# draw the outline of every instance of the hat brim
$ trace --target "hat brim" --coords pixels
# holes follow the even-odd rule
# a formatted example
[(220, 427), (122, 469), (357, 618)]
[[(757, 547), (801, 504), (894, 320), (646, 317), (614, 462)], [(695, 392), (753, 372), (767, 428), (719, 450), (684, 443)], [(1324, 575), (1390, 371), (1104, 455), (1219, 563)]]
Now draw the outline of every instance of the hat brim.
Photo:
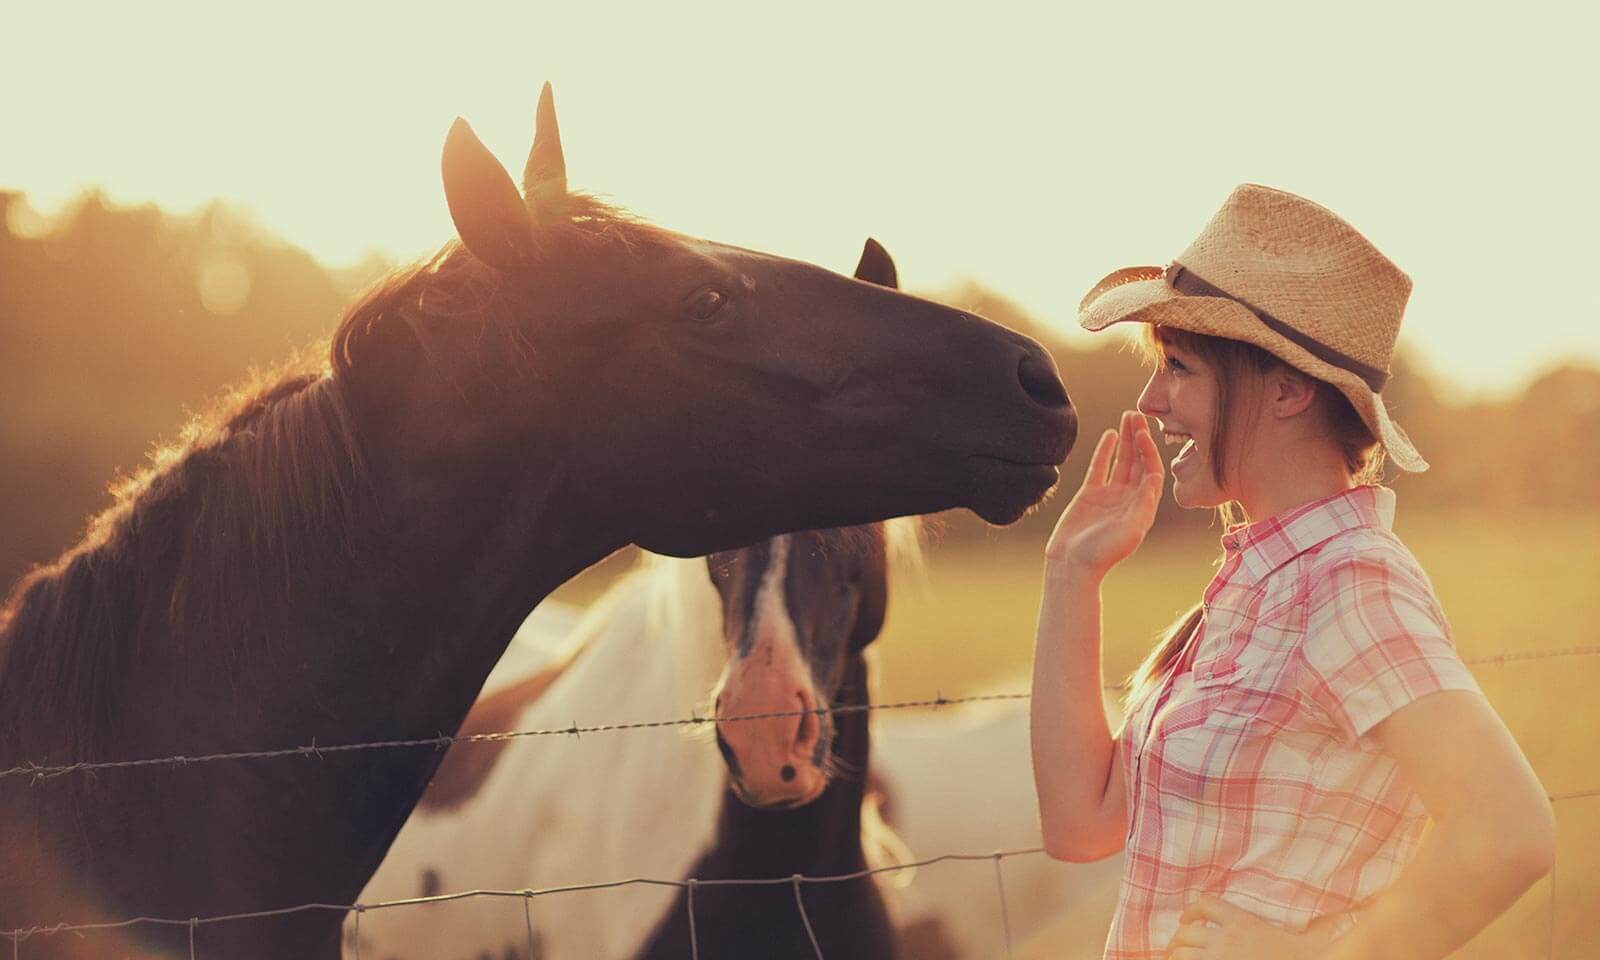
[(1359, 376), (1325, 362), (1267, 326), (1253, 311), (1236, 301), (1222, 297), (1190, 296), (1178, 292), (1164, 281), (1164, 267), (1129, 267), (1111, 273), (1091, 290), (1080, 306), (1079, 325), (1092, 332), (1123, 322), (1151, 323), (1200, 334), (1252, 343), (1307, 374), (1336, 386), (1383, 444), (1387, 454), (1403, 471), (1424, 472), (1429, 466), (1400, 427), (1391, 420), (1381, 398)]

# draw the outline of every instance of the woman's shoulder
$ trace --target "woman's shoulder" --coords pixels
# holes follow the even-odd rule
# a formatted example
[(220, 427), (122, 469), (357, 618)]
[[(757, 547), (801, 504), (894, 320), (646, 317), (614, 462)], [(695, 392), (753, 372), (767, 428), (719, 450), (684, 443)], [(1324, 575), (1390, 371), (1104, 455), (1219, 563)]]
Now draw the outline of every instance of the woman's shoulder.
[(1388, 528), (1377, 526), (1363, 526), (1342, 531), (1321, 545), (1311, 558), (1306, 570), (1309, 585), (1314, 589), (1337, 579), (1359, 581), (1398, 582), (1405, 586), (1419, 587), (1432, 594), (1432, 586), (1419, 560), (1404, 542)]

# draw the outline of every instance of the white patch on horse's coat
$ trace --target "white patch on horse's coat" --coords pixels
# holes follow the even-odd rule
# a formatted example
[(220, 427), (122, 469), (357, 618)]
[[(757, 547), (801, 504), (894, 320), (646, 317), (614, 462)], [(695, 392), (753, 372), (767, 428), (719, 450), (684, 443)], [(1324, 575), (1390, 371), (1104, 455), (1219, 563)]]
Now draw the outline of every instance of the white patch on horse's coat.
[(786, 585), (791, 536), (785, 535), (774, 538), (767, 567), (763, 574), (754, 604), (754, 621), (746, 627), (756, 629), (755, 643), (750, 648), (751, 654), (758, 648), (763, 649), (766, 657), (765, 666), (773, 666), (780, 646), (785, 654), (792, 651), (795, 657), (803, 662), (798, 643), (796, 628), (788, 607)]
[[(452, 890), (541, 888), (635, 876), (682, 878), (713, 837), (719, 797), (725, 788), (725, 765), (709, 743), (686, 737), (686, 727), (642, 730), (616, 736), (523, 739), (507, 747), (478, 795), (460, 810), (411, 816), (361, 899), (368, 902), (414, 897), (420, 868), (434, 865)], [(584, 615), (582, 623), (552, 636), (537, 628), (522, 632), (513, 647), (532, 645), (492, 686), (514, 683), (578, 640), (588, 639), (586, 650), (567, 673), (510, 725), (515, 729), (557, 728), (576, 723), (641, 722), (688, 716), (713, 682), (725, 659), (720, 604), (702, 560), (650, 559), (643, 568), (627, 575)], [(582, 894), (537, 898), (527, 903), (546, 960), (626, 960), (634, 955), (676, 893), (675, 888), (640, 886), (601, 895)], [(368, 911), (360, 923), (367, 956), (428, 957), (500, 955), (506, 942), (525, 942), (524, 902), (495, 898), (436, 905), (425, 910)]]

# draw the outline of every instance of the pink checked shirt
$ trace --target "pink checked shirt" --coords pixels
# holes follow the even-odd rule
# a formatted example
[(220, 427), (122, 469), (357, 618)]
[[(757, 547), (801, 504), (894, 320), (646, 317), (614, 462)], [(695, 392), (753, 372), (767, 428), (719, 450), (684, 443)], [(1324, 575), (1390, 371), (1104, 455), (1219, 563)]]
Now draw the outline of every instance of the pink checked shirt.
[(1107, 960), (1161, 957), (1177, 928), (1182, 909), (1202, 893), (1214, 894), (1279, 926), (1298, 932), (1319, 916), (1347, 914), (1390, 884), (1415, 850), (1426, 818), (1419, 799), (1366, 734), (1402, 706), (1437, 691), (1479, 689), (1457, 654), (1431, 584), (1411, 553), (1391, 532), (1395, 494), (1385, 487), (1363, 486), (1226, 532), (1223, 565), (1204, 593), (1204, 620), (1180, 664), (1132, 708), (1119, 735), (1129, 822), (1123, 882), (1105, 953)]

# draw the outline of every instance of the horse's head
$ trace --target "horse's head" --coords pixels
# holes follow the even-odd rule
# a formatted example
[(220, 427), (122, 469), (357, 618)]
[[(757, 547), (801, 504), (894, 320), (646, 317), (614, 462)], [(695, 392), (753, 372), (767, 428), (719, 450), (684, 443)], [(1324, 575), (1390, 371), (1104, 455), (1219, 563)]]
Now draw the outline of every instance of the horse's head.
[(1034, 341), (973, 315), (792, 260), (684, 236), (637, 222), (583, 195), (570, 193), (549, 85), (540, 98), (535, 139), (521, 190), (462, 120), (452, 126), (443, 153), (444, 192), (461, 241), (412, 274), (390, 282), (390, 302), (363, 322), (347, 321), (336, 344), (335, 362), (413, 454), (462, 472), (493, 471), (516, 488), (529, 489), (558, 471), (594, 505), (584, 515), (603, 518), (650, 551), (690, 557), (793, 529), (839, 526), (965, 505), (996, 524), (1016, 520), (1048, 491), (1076, 435), (1076, 417), (1049, 355)]
[[(781, 535), (745, 548), (711, 555), (706, 561), (722, 602), (727, 664), (713, 694), (718, 717), (778, 716), (718, 722), (716, 734), (735, 791), (752, 806), (785, 807), (806, 804), (821, 794), (834, 774), (834, 718), (824, 711), (837, 701), (847, 662), (879, 635), (887, 602), (888, 564), (883, 523)], [(853, 701), (864, 704), (865, 691), (854, 691)]]

